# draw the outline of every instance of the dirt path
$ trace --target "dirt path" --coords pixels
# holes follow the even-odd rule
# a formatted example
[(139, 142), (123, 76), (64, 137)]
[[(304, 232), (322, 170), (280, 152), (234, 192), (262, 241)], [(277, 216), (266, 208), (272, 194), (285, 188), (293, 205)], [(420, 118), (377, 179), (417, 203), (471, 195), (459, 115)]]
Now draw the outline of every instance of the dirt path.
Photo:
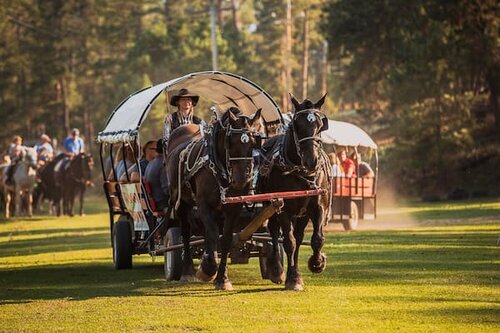
[[(450, 219), (435, 219), (417, 220), (409, 215), (402, 214), (397, 216), (387, 215), (379, 215), (376, 220), (359, 221), (357, 230), (390, 230), (412, 228), (419, 227), (440, 226), (444, 226), (464, 224), (479, 224), (483, 222), (497, 220), (500, 225), (500, 217), (496, 216), (488, 216), (472, 218)], [(345, 231), (341, 223), (329, 223), (325, 230), (326, 231)]]

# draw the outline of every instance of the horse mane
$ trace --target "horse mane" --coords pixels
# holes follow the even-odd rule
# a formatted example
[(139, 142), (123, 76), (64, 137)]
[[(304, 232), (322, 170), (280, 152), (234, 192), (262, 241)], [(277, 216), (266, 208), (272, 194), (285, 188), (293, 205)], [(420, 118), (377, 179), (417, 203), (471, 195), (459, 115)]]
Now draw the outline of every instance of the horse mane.
[(220, 123), (224, 125), (226, 124), (229, 118), (229, 112), (238, 117), (240, 117), (244, 116), (244, 115), (239, 108), (235, 107), (231, 107), (227, 109), (222, 116), (220, 120)]

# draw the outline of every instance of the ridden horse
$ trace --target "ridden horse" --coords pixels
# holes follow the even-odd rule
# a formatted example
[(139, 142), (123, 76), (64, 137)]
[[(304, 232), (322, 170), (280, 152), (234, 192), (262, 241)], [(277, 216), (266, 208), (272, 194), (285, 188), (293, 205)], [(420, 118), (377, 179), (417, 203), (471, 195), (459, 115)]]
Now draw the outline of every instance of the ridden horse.
[[(242, 208), (242, 204), (223, 205), (223, 197), (249, 194), (254, 164), (252, 153), (260, 138), (254, 130), (253, 126), (260, 119), (260, 109), (251, 117), (242, 116), (238, 108), (232, 107), (226, 111), (222, 117), (209, 127), (200, 140), (193, 140), (191, 135), (180, 127), (172, 132), (167, 149), (166, 167), (170, 189), (170, 205), (176, 207), (176, 211), (181, 223), (183, 243), (183, 265), (181, 281), (193, 281), (195, 274), (189, 243), (193, 221), (191, 213), (194, 205), (198, 207), (198, 214), (203, 224), (204, 236), (204, 251), (199, 269), (196, 273), (197, 278), (204, 281), (211, 281), (216, 276), (214, 283), (217, 290), (232, 290), (232, 285), (227, 276), (227, 260), (233, 239), (233, 230)], [(217, 244), (219, 237), (219, 223), (223, 219), (220, 263), (217, 269)]]
[(61, 187), (61, 191), (63, 204), (63, 213), (73, 217), (73, 214), (74, 201), (77, 195), (79, 196), (80, 207), (79, 214), (82, 215), (84, 214), (83, 208), (84, 194), (87, 186), (91, 186), (91, 173), (94, 164), (92, 156), (84, 153), (80, 153), (69, 160), (66, 166), (60, 169), (60, 171), (56, 173), (56, 182)]
[(55, 166), (66, 156), (63, 154), (58, 154), (54, 159), (50, 161), (44, 166), (39, 169), (39, 175), (40, 181), (37, 190), (37, 199), (35, 203), (36, 209), (40, 209), (42, 203), (45, 198), (49, 201), (49, 214), (51, 214), (55, 211), (56, 215), (60, 217), (61, 210), (60, 203), (62, 199), (62, 189), (60, 185), (56, 182), (56, 175)]
[(322, 227), (327, 217), (327, 212), (329, 208), (330, 170), (329, 162), (321, 146), (320, 133), (328, 128), (328, 121), (325, 115), (320, 111), (325, 99), (326, 95), (315, 103), (307, 99), (300, 103), (291, 95), (291, 99), (294, 107), (293, 117), (285, 133), (271, 138), (265, 142), (262, 150), (263, 158), (258, 180), (257, 188), (260, 193), (272, 192), (305, 190), (322, 188), (326, 190), (324, 195), (286, 200), (281, 213), (273, 215), (269, 220), (268, 227), (272, 238), (273, 250), (267, 262), (271, 281), (275, 283), (282, 283), (284, 276), (283, 268), (279, 259), (278, 237), (281, 228), (283, 236), (283, 241), (288, 263), (285, 286), (286, 290), (303, 290), (303, 281), (298, 270), (298, 262), (299, 248), (303, 240), (306, 225), (311, 219), (313, 227), (313, 233), (311, 243), (313, 254), (310, 258), (308, 264), (310, 270), (315, 273), (321, 273), (326, 268), (326, 256), (320, 252), (324, 242)]
[(12, 183), (6, 184), (6, 174), (3, 178), (3, 182), (5, 203), (5, 217), (6, 219), (10, 218), (11, 212), (11, 203), (12, 197), (14, 197), (15, 209), (15, 216), (21, 216), (22, 200), (23, 196), (26, 200), (27, 214), (30, 218), (32, 215), (32, 211), (33, 193), (36, 179), (37, 154), (35, 149), (31, 147), (27, 147), (23, 146), (24, 153), (20, 160), (17, 163), (16, 168), (12, 177)]

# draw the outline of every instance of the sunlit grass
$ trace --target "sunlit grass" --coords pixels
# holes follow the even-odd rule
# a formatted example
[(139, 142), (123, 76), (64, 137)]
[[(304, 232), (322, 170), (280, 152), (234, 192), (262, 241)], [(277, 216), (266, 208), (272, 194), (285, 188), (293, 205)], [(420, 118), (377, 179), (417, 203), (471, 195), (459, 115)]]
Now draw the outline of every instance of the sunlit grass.
[[(147, 255), (134, 257), (134, 270), (115, 271), (112, 266), (108, 219), (101, 197), (90, 198), (86, 217), (38, 217), (26, 220), (20, 219), (0, 224), (0, 331), (95, 331), (163, 331), (167, 332), (190, 331), (257, 332), (262, 331), (307, 332), (497, 332), (500, 327), (500, 255), (496, 241), (500, 233), (498, 219), (493, 215), (480, 221), (458, 219), (454, 210), (471, 209), (482, 215), (480, 203), (457, 203), (448, 209), (445, 204), (417, 205), (399, 209), (432, 216), (431, 211), (449, 211), (447, 218), (456, 219), (457, 224), (429, 226), (390, 231), (361, 231), (328, 233), (324, 249), (328, 257), (328, 266), (324, 274), (314, 275), (305, 268), (310, 252), (309, 246), (301, 249), (300, 261), (307, 290), (297, 293), (283, 291), (283, 286), (260, 279), (257, 259), (251, 259), (249, 265), (231, 265), (228, 273), (236, 290), (229, 292), (216, 292), (211, 284), (165, 282), (161, 257), (154, 264)], [(497, 203), (489, 202), (488, 209), (496, 211), (500, 208)]]

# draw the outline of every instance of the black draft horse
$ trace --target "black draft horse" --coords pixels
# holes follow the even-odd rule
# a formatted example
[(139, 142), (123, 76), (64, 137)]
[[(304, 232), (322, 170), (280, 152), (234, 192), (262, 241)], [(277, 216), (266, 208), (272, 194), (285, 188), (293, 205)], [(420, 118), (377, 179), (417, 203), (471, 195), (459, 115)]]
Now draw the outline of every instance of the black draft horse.
[(292, 94), (291, 98), (294, 108), (293, 117), (285, 133), (267, 140), (263, 148), (264, 159), (259, 176), (257, 189), (260, 193), (316, 189), (321, 188), (326, 190), (324, 195), (286, 200), (282, 212), (274, 215), (269, 220), (268, 227), (272, 238), (273, 250), (267, 262), (271, 281), (275, 283), (282, 283), (284, 278), (283, 268), (279, 259), (278, 240), (281, 227), (288, 264), (285, 286), (286, 290), (303, 290), (303, 281), (299, 274), (298, 265), (299, 248), (303, 240), (306, 225), (311, 219), (313, 227), (313, 233), (311, 243), (313, 254), (309, 259), (308, 266), (313, 273), (320, 273), (326, 268), (326, 256), (320, 252), (324, 242), (323, 232), (322, 228), (326, 218), (330, 202), (330, 164), (321, 146), (320, 133), (328, 128), (328, 119), (320, 110), (327, 94), (315, 103), (307, 99), (300, 104)]
[[(223, 205), (223, 196), (236, 196), (248, 194), (251, 184), (254, 164), (252, 151), (259, 144), (260, 138), (253, 126), (257, 125), (261, 115), (260, 109), (251, 117), (243, 116), (237, 108), (232, 107), (226, 111), (222, 117), (209, 127), (201, 140), (193, 140), (193, 132), (188, 129), (196, 125), (184, 125), (174, 130), (169, 139), (166, 156), (166, 167), (170, 189), (170, 205), (174, 205), (181, 224), (183, 243), (183, 265), (181, 281), (193, 281), (195, 277), (206, 282), (214, 280), (216, 290), (232, 290), (232, 285), (227, 276), (227, 260), (233, 239), (233, 230), (242, 208), (242, 204)], [(204, 251), (199, 269), (195, 274), (189, 243), (193, 221), (192, 211), (195, 204), (198, 209), (198, 215), (202, 221), (204, 232)], [(219, 224), (223, 220), (223, 233), (220, 244), (221, 259), (217, 269), (217, 245), (219, 237)]]

